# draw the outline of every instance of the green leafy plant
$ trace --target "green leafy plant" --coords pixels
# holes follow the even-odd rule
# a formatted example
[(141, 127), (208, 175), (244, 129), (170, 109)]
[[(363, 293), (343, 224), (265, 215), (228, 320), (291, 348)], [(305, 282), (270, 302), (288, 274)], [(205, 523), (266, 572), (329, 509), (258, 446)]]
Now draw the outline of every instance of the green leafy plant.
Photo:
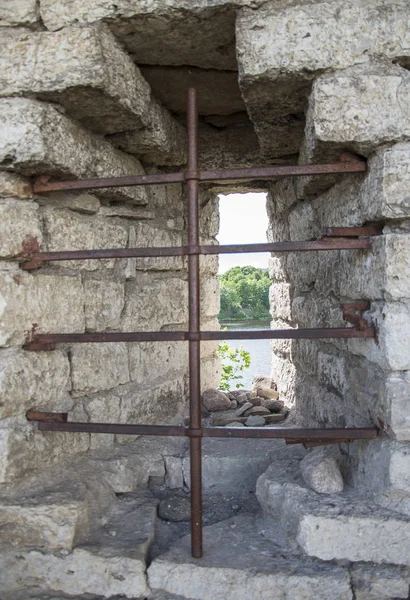
[(221, 307), (219, 317), (220, 320), (264, 319), (269, 319), (269, 289), (272, 283), (267, 270), (249, 266), (241, 267), (237, 266), (232, 268), (225, 273), (219, 276), (221, 300)]
[(243, 387), (242, 381), (243, 377), (242, 372), (246, 369), (250, 367), (251, 361), (250, 353), (244, 350), (242, 346), (236, 349), (231, 347), (226, 341), (221, 341), (218, 346), (217, 354), (220, 358), (222, 363), (222, 374), (219, 389), (222, 391), (229, 391), (232, 387), (239, 388)]

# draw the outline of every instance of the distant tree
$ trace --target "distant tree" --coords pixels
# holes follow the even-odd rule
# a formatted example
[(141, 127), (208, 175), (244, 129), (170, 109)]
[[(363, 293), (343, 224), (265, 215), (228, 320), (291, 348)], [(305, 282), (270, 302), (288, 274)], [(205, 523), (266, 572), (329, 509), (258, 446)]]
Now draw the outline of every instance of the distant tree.
[(269, 318), (269, 290), (271, 281), (267, 270), (249, 266), (243, 267), (233, 267), (225, 273), (219, 276), (221, 295), (221, 308), (219, 318), (222, 320), (239, 320), (244, 318), (253, 319), (260, 319)]

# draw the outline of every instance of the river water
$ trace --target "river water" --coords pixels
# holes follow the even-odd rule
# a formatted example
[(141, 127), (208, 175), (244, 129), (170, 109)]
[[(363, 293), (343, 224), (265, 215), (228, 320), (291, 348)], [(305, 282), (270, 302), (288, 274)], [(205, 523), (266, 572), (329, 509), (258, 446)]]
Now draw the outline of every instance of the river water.
[[(245, 369), (242, 374), (243, 376), (242, 382), (245, 389), (250, 389), (254, 375), (270, 375), (271, 355), (270, 340), (264, 340), (248, 339), (246, 340), (227, 340), (228, 344), (234, 348), (238, 348), (243, 347), (243, 349), (249, 352), (251, 356), (251, 364), (249, 369)], [(231, 331), (236, 330), (250, 330), (270, 329), (270, 321), (246, 320), (248, 321), (222, 322), (220, 324), (222, 329), (226, 328)]]

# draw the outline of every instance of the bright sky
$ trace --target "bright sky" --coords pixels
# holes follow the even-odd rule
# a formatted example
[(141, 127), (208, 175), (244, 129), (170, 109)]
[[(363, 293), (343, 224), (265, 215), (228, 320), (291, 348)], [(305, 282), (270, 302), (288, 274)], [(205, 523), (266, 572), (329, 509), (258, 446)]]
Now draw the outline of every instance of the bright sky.
[[(220, 244), (235, 244), (258, 243), (266, 242), (266, 232), (268, 225), (268, 219), (265, 206), (266, 202), (266, 193), (249, 193), (247, 194), (219, 195), (220, 225), (220, 231), (217, 237)], [(223, 273), (234, 266), (245, 266), (249, 265), (257, 267), (268, 268), (269, 253), (249, 253), (247, 254), (220, 254), (219, 259), (219, 272)]]

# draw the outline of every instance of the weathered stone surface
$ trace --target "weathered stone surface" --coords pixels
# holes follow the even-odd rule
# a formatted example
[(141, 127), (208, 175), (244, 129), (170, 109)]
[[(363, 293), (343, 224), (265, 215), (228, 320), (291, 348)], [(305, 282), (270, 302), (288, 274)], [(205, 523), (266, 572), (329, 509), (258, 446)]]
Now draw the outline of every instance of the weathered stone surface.
[(103, 390), (111, 389), (119, 385), (127, 383), (130, 379), (129, 375), (128, 354), (126, 343), (121, 343), (103, 344), (83, 344), (73, 345), (71, 351), (71, 362), (73, 389), (74, 395), (79, 395), (97, 392)]
[(61, 401), (67, 400), (66, 396), (71, 387), (69, 362), (67, 356), (61, 351), (35, 353), (14, 349), (3, 349), (0, 353), (0, 417), (5, 418), (18, 415), (22, 417), (29, 408), (39, 408), (52, 404), (54, 410)]
[(210, 411), (217, 411), (226, 410), (231, 407), (231, 401), (225, 393), (215, 389), (206, 389), (202, 394), (202, 402), (206, 409)]
[[(154, 96), (164, 104), (172, 113), (185, 113), (187, 109), (185, 90), (191, 87), (197, 88), (198, 100), (198, 111), (200, 115), (230, 115), (245, 111), (245, 106), (240, 91), (238, 81), (238, 75), (236, 71), (232, 71), (209, 69), (200, 69), (193, 67), (179, 67), (149, 66), (145, 65), (140, 68), (143, 75), (151, 86)], [(216, 89), (219, 93), (215, 94)]]
[(130, 379), (139, 385), (148, 386), (151, 382), (164, 377), (174, 371), (186, 371), (188, 363), (188, 355), (186, 345), (180, 342), (145, 342), (141, 343), (133, 343), (128, 345), (130, 366)]
[(253, 120), (268, 121), (279, 116), (297, 112), (303, 109), (311, 81), (319, 74), (331, 69), (343, 69), (356, 64), (367, 63), (371, 57), (385, 56), (391, 58), (410, 55), (410, 42), (405, 25), (407, 17), (407, 5), (405, 0), (378, 0), (370, 4), (364, 0), (355, 3), (343, 4), (326, 1), (320, 3), (308, 2), (279, 6), (275, 3), (268, 3), (256, 11), (251, 8), (243, 9), (239, 14), (236, 30), (237, 51), (241, 87), (245, 102)]
[(273, 399), (275, 400), (279, 397), (279, 393), (275, 390), (261, 385), (256, 388), (256, 393), (258, 397), (269, 400)]
[(352, 582), (357, 600), (390, 600), (393, 598), (402, 598), (406, 599), (408, 597), (409, 583), (409, 573), (408, 569), (397, 567), (377, 567), (365, 565), (353, 565), (351, 571)]
[[(49, 251), (118, 248), (126, 248), (128, 235), (126, 228), (97, 217), (79, 215), (69, 210), (64, 209), (58, 210), (46, 207), (43, 212), (46, 237), (45, 249)], [(106, 260), (62, 261), (60, 264), (74, 268), (83, 268), (89, 270), (95, 270), (102, 267), (112, 269), (120, 263), (115, 258)]]
[[(135, 234), (135, 238), (134, 247), (159, 247), (182, 246), (182, 236), (180, 231), (175, 231), (172, 227), (166, 228), (158, 226), (154, 223), (143, 221), (139, 221), (134, 224)], [(182, 270), (185, 265), (184, 261), (179, 257), (160, 257), (155, 259), (149, 258), (137, 258), (135, 262), (137, 270), (167, 271), (169, 270), (174, 271)]]
[(19, 548), (36, 547), (51, 549), (57, 549), (72, 550), (73, 545), (80, 530), (84, 534), (88, 527), (87, 506), (85, 500), (71, 498), (63, 493), (57, 493), (39, 498), (23, 499), (17, 503), (0, 501), (0, 514), (1, 544), (15, 546)]
[(109, 5), (103, 0), (99, 0), (90, 5), (78, 0), (74, 2), (64, 1), (57, 6), (52, 0), (43, 0), (41, 8), (42, 17), (47, 28), (54, 30), (75, 23), (88, 23), (100, 20), (107, 20), (112, 31), (134, 57), (137, 64), (170, 65), (190, 65), (209, 69), (236, 70), (234, 37), (235, 33), (235, 9), (241, 2), (213, 0), (205, 4), (201, 1), (179, 0), (172, 0), (165, 5), (161, 0), (157, 0), (131, 5), (125, 0), (121, 0), (114, 5)]
[(45, 275), (29, 275), (21, 271), (12, 272), (2, 271), (0, 275), (1, 284), (0, 303), (0, 345), (20, 345), (30, 338), (33, 329), (41, 333), (52, 332), (63, 333), (84, 331), (84, 304), (83, 289), (80, 276), (69, 277)]
[(129, 281), (126, 287), (126, 302), (121, 329), (125, 331), (156, 331), (167, 325), (182, 323), (187, 321), (187, 282), (174, 277), (167, 279), (148, 279), (138, 277), (133, 281)]
[(264, 418), (260, 415), (250, 415), (247, 419), (245, 423), (246, 427), (263, 427), (266, 423)]
[(0, 7), (0, 27), (10, 27), (18, 25), (31, 26), (35, 25), (39, 20), (39, 6), (37, 0), (20, 0), (17, 2), (12, 2), (4, 1)]
[(94, 214), (100, 211), (101, 204), (98, 198), (91, 194), (83, 192), (76, 193), (64, 192), (55, 192), (37, 197), (39, 204), (49, 204), (54, 207), (59, 208), (67, 208), (76, 212), (86, 214)]
[[(191, 558), (189, 548), (190, 541), (189, 535), (175, 543), (167, 553), (155, 559), (150, 566), (148, 572), (149, 584), (156, 595), (160, 590), (183, 597), (195, 590), (194, 597), (198, 600), (212, 600), (216, 598), (223, 598), (227, 600), (247, 600), (256, 594), (261, 598), (272, 598), (272, 589), (277, 597), (281, 596), (290, 600), (309, 600), (314, 597), (319, 600), (351, 600), (352, 596), (348, 574), (345, 570), (334, 566), (330, 568), (322, 563), (307, 561), (294, 556), (287, 556), (284, 550), (266, 540), (258, 531), (257, 526), (252, 517), (240, 516), (204, 528), (204, 539), (208, 552), (201, 560), (200, 565)], [(241, 549), (237, 552), (232, 552), (232, 548)]]
[(165, 485), (172, 489), (180, 488), (182, 490), (184, 483), (182, 468), (182, 458), (174, 456), (164, 456), (165, 472)]
[[(12, 99), (2, 98), (0, 102), (0, 165), (10, 170), (16, 170), (24, 175), (45, 174), (62, 177), (104, 177), (129, 175), (130, 173), (143, 174), (143, 170), (140, 164), (135, 158), (113, 149), (112, 145), (73, 122), (54, 107), (36, 100), (17, 98)], [(147, 204), (147, 196), (143, 187), (133, 188), (114, 188), (110, 190), (98, 191), (98, 195), (106, 198), (121, 200), (137, 204)]]
[(276, 319), (291, 320), (291, 288), (290, 284), (282, 282), (274, 282), (269, 289), (269, 298), (270, 310), (272, 317)]
[(6, 198), (13, 198), (28, 199), (33, 198), (34, 194), (32, 191), (29, 179), (18, 175), (12, 172), (2, 171), (0, 173), (0, 196)]
[(316, 449), (303, 458), (300, 465), (302, 476), (306, 484), (318, 493), (326, 494), (330, 494), (342, 492), (344, 487), (343, 479), (339, 467), (335, 458), (329, 455), (321, 449)]
[(145, 162), (160, 165), (182, 165), (186, 163), (187, 159), (187, 148), (186, 131), (171, 115), (164, 107), (155, 103), (151, 103), (147, 118), (147, 126), (141, 129), (135, 129), (114, 135), (109, 138), (113, 145), (128, 153), (136, 155), (143, 158)]
[[(256, 164), (267, 164), (260, 157), (259, 143), (252, 124), (248, 120), (236, 125), (220, 129), (204, 125), (199, 128), (199, 163), (203, 169), (216, 169), (243, 168), (253, 166)], [(240, 182), (242, 186), (241, 190), (243, 191), (243, 182)], [(252, 185), (251, 180), (248, 184)], [(217, 183), (212, 186), (216, 187)]]
[(390, 418), (387, 420), (395, 435), (397, 440), (406, 441), (410, 441), (410, 415), (408, 409), (409, 405), (410, 373), (409, 371), (390, 373), (386, 378), (385, 390), (386, 400), (390, 408)]
[(253, 405), (249, 402), (245, 402), (241, 407), (236, 410), (236, 414), (238, 417), (243, 415), (247, 410), (253, 407)]
[(106, 329), (118, 329), (120, 326), (121, 315), (124, 305), (124, 288), (123, 284), (115, 281), (93, 280), (84, 281), (85, 308), (86, 330), (91, 331), (102, 331)]
[(284, 401), (276, 399), (262, 399), (261, 406), (266, 408), (271, 412), (277, 412), (281, 411), (284, 407)]
[(42, 236), (38, 213), (38, 205), (34, 203), (10, 198), (11, 199), (0, 200), (0, 256), (4, 258), (14, 257), (28, 251), (26, 250), (36, 244), (40, 245), (42, 241)]
[(188, 496), (180, 494), (175, 494), (171, 496), (168, 496), (161, 501), (158, 508), (158, 515), (162, 520), (174, 522), (186, 521), (190, 520), (191, 514), (191, 509), (190, 500)]
[(264, 415), (268, 415), (270, 411), (266, 408), (262, 406), (252, 406), (252, 408), (250, 408), (245, 412), (245, 416), (259, 415), (263, 416)]
[[(0, 40), (3, 50), (0, 61), (2, 76), (2, 88), (0, 93), (3, 97), (28, 94), (42, 100), (57, 102), (63, 106), (69, 114), (89, 128), (99, 133), (110, 133), (126, 129), (142, 127), (147, 124), (150, 99), (150, 88), (138, 69), (106, 26), (100, 23), (92, 26), (67, 28), (57, 32), (48, 32), (24, 33), (13, 39)], [(56, 72), (56, 64), (61, 65)]]

